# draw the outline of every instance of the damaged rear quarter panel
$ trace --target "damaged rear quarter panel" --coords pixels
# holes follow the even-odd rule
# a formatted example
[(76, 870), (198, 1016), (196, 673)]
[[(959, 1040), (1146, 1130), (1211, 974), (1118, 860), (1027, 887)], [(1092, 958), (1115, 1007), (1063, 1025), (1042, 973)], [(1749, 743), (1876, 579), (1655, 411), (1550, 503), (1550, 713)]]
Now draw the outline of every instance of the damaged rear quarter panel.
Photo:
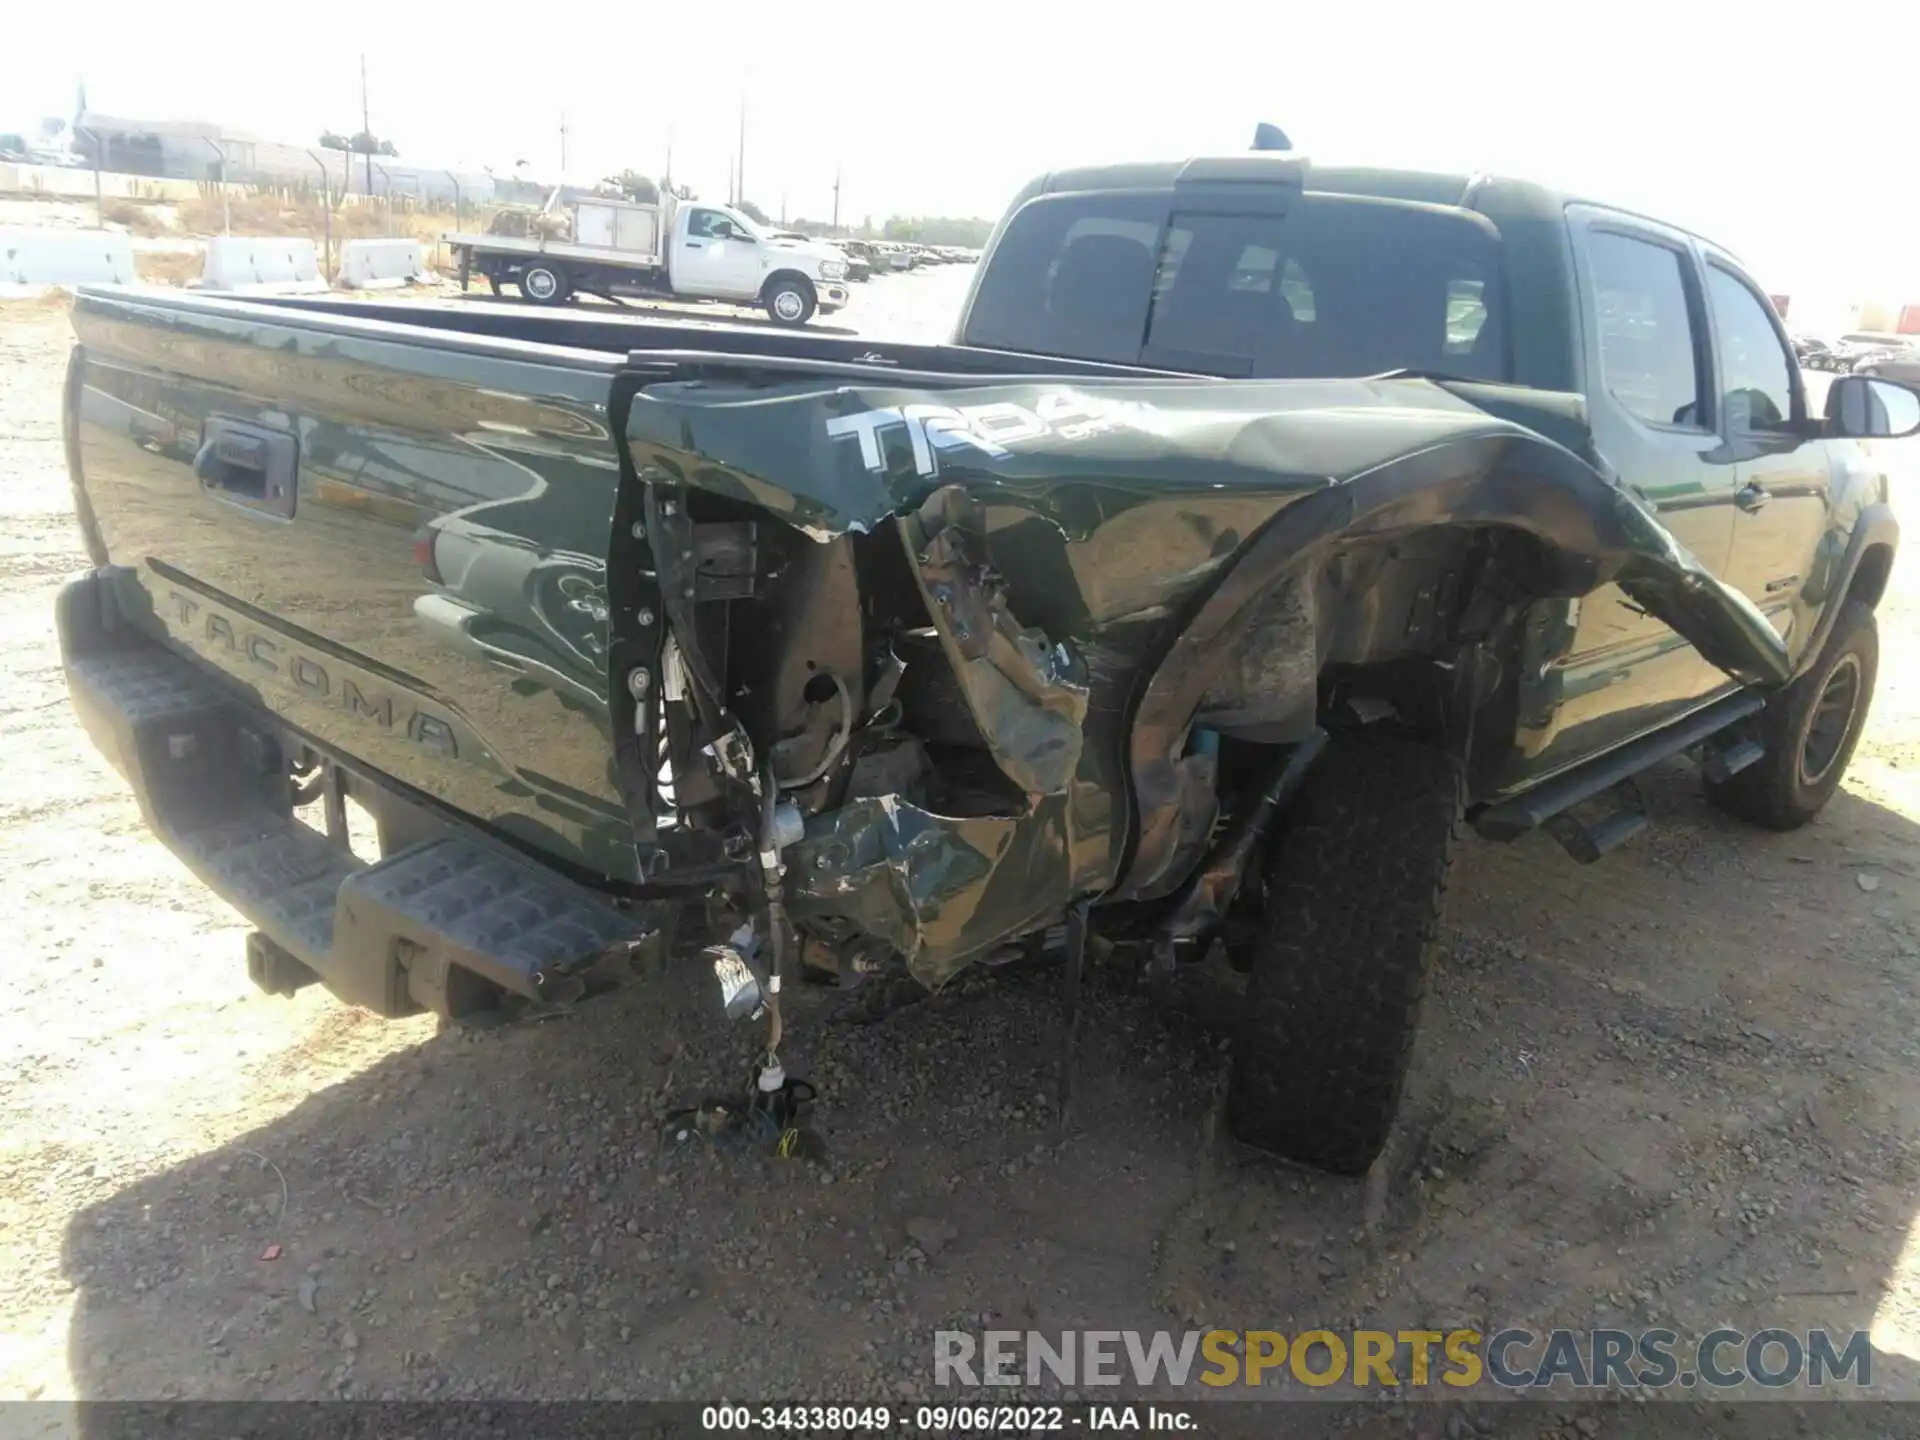
[[(1073, 899), (1114, 889), (1134, 838), (1136, 794), (1154, 796), (1148, 830), (1167, 834), (1196, 787), (1139, 781), (1176, 760), (1230, 622), (1333, 537), (1451, 524), (1514, 526), (1565, 552), (1568, 594), (1617, 576), (1721, 665), (1764, 675), (1778, 669), (1769, 630), (1629, 497), (1560, 446), (1424, 381), (1083, 381), (921, 390), (820, 384), (657, 383), (635, 395), (627, 430), (634, 468), (753, 505), (817, 540), (896, 525), (948, 659), (998, 766), (1026, 797), (1017, 814), (939, 816), (895, 796), (867, 798), (815, 818), (789, 856), (793, 912), (842, 915), (898, 948), (922, 980), (938, 985), (984, 949), (1052, 922)], [(1143, 701), (1153, 723), (1134, 731)], [(1275, 523), (1297, 507), (1300, 525)]]

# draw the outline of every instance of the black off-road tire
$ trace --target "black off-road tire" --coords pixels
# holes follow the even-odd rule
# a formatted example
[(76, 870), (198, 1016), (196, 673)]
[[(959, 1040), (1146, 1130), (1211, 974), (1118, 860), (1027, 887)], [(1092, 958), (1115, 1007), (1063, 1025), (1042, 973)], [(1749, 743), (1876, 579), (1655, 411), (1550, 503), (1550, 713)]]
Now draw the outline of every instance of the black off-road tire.
[(804, 276), (776, 275), (768, 281), (763, 291), (762, 300), (768, 315), (776, 324), (798, 327), (809, 322), (817, 310), (817, 297), (813, 285)]
[(518, 277), (517, 287), (524, 299), (536, 304), (557, 305), (565, 303), (572, 293), (571, 279), (565, 267), (542, 261), (523, 266)]
[(1245, 1014), (1235, 1044), (1228, 1102), (1229, 1125), (1238, 1139), (1286, 1158), (1346, 1176), (1366, 1172), (1387, 1142), (1402, 1093), (1464, 808), (1464, 774), (1458, 760), (1408, 737), (1362, 732), (1334, 739), (1316, 766), (1274, 850), (1267, 877), (1264, 931), (1253, 956)]
[(1840, 784), (1867, 718), (1877, 674), (1878, 648), (1876, 616), (1864, 601), (1847, 600), (1818, 660), (1806, 673), (1772, 697), (1752, 723), (1754, 736), (1766, 748), (1764, 757), (1720, 782), (1706, 781), (1705, 792), (1713, 805), (1741, 820), (1776, 831), (1789, 831), (1807, 824), (1824, 808)]

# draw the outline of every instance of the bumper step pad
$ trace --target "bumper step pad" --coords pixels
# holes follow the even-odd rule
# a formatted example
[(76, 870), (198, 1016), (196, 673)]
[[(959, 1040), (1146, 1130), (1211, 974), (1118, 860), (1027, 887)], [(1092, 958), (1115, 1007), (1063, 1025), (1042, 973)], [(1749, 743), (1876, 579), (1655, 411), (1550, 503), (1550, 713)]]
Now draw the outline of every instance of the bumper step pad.
[(430, 1009), (450, 1014), (487, 998), (493, 986), (538, 1000), (550, 982), (586, 967), (608, 951), (661, 933), (661, 906), (617, 907), (596, 893), (508, 850), (454, 831), (414, 844), (369, 866), (296, 819), (277, 799), (286, 786), (277, 769), (246, 760), (267, 752), (245, 732), (246, 703), (156, 643), (123, 647), (66, 659), (70, 693), (90, 736), (133, 787), (149, 825), (197, 877), (260, 929), (275, 948), (305, 966), (341, 998), (388, 1016)]
[(405, 942), (429, 975), (427, 989), (442, 981), (445, 965), (456, 965), (515, 993), (537, 998), (548, 981), (577, 969), (608, 950), (658, 932), (651, 906), (622, 911), (562, 877), (457, 836), (424, 841), (349, 877), (340, 888), (335, 946), (367, 949)]
[(366, 867), (352, 855), (329, 844), (325, 837), (292, 817), (277, 817), (263, 809), (231, 819), (162, 834), (174, 851), (201, 880), (280, 945), (317, 971), (324, 973), (324, 959), (333, 948), (337, 897), (342, 883)]

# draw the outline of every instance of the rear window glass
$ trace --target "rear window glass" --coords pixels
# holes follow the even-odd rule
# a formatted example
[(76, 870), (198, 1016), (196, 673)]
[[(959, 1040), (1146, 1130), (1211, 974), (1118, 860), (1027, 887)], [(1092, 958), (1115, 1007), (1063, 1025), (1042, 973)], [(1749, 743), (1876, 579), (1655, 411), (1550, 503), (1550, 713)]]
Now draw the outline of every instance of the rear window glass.
[(1498, 240), (1487, 226), (1465, 216), (1419, 207), (1328, 196), (1302, 196), (1282, 215), (1182, 211), (1176, 194), (1067, 195), (1030, 201), (1013, 220), (990, 259), (968, 321), (968, 343), (1009, 350), (1235, 376), (1355, 376), (1405, 368), (1486, 380), (1506, 378)]

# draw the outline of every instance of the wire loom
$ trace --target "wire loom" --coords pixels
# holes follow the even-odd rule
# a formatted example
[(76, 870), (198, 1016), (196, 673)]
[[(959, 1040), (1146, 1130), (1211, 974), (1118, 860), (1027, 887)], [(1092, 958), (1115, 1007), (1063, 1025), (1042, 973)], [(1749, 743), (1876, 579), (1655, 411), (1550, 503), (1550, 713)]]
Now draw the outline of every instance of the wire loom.
[(763, 1147), (777, 1158), (789, 1160), (824, 1160), (825, 1145), (815, 1130), (801, 1124), (802, 1113), (817, 1097), (816, 1087), (804, 1079), (788, 1078), (776, 1092), (761, 1092), (750, 1078), (745, 1101), (731, 1097), (709, 1097), (696, 1105), (667, 1112), (661, 1123), (661, 1156), (669, 1156), (698, 1141), (715, 1146)]

